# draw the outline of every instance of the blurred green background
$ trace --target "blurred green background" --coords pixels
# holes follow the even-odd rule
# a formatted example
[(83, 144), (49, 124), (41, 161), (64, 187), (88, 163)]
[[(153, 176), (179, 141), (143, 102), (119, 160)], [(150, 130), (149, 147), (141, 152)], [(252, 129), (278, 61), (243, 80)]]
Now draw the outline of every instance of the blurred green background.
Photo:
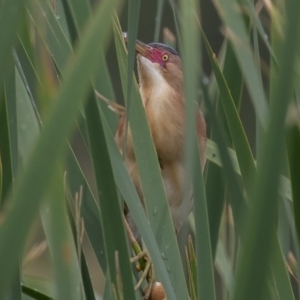
[[(299, 158), (300, 145), (299, 124), (299, 74), (300, 6), (298, 0), (253, 1), (249, 0), (182, 1), (97, 0), (1, 0), (0, 5), (0, 116), (1, 199), (0, 222), (0, 299), (105, 299), (142, 299), (142, 290), (134, 291), (134, 284), (139, 276), (128, 262), (133, 253), (123, 226), (123, 199), (131, 211), (154, 265), (156, 280), (162, 282), (168, 299), (243, 300), (263, 299), (286, 300), (299, 299), (299, 231), (300, 227)], [(191, 108), (195, 100), (202, 107), (208, 124), (207, 164), (203, 177), (197, 157), (187, 157), (186, 175), (194, 185), (195, 210), (176, 238), (173, 228), (161, 179), (159, 166), (135, 79), (131, 78), (132, 70), (136, 71), (133, 42), (135, 38), (147, 43), (158, 41), (173, 44), (179, 51), (183, 61), (187, 107)], [(112, 139), (118, 119), (94, 94), (94, 90), (130, 109), (128, 120), (134, 133), (133, 140), (144, 193), (147, 218), (119, 153)], [(191, 150), (193, 138), (193, 122), (187, 122), (187, 151)], [(121, 34), (127, 30), (130, 38), (127, 51)], [(161, 15), (157, 7), (163, 8)], [(144, 279), (143, 288), (148, 285)]]

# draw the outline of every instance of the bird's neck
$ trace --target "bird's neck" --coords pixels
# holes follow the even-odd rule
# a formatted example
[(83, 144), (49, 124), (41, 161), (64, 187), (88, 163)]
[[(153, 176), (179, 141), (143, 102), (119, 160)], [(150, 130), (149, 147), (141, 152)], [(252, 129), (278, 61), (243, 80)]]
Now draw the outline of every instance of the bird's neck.
[(182, 78), (175, 78), (178, 80), (168, 82), (162, 72), (157, 69), (153, 64), (146, 59), (142, 57), (138, 56), (138, 73), (139, 79), (140, 91), (144, 106), (147, 108), (150, 105), (156, 105), (158, 108), (162, 106), (166, 107), (174, 105), (174, 100), (178, 104), (183, 104), (183, 97)]

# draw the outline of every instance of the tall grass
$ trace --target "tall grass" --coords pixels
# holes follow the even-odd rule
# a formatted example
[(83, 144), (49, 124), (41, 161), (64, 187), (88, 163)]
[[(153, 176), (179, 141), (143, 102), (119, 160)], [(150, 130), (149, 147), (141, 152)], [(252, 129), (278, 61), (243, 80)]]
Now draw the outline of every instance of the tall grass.
[[(300, 2), (296, 0), (282, 0), (255, 3), (249, 0), (215, 0), (214, 4), (222, 23), (223, 43), (219, 54), (215, 52), (201, 25), (201, 1), (157, 1), (155, 40), (159, 39), (164, 8), (172, 11), (176, 30), (175, 34), (183, 65), (186, 106), (186, 179), (193, 184), (195, 208), (185, 226), (191, 237), (176, 238), (152, 138), (134, 74), (134, 44), (138, 31), (141, 2), (137, 0), (112, 0), (94, 1), (85, 0), (27, 1), (3, 0), (0, 4), (0, 242), (0, 299), (142, 299), (142, 291), (134, 288), (139, 275), (129, 261), (133, 253), (123, 222), (123, 201), (130, 210), (153, 264), (156, 280), (162, 283), (167, 299), (229, 299), (240, 300), (267, 299), (286, 300), (299, 299), (299, 238), (300, 234), (299, 163), (299, 72)], [(141, 204), (137, 193), (113, 139), (118, 119), (95, 95), (95, 90), (115, 102), (114, 79), (105, 56), (110, 42), (114, 45), (124, 99), (145, 199), (145, 209)], [(51, 259), (46, 268), (53, 270), (53, 276), (45, 281), (43, 271), (35, 278), (29, 275), (23, 265), (28, 258), (37, 262), (43, 246), (31, 250), (32, 231), (42, 227)], [(208, 133), (206, 169), (203, 176), (197, 152), (194, 125), (194, 100), (203, 106), (209, 129)], [(256, 130), (255, 152), (251, 148), (239, 112), (248, 95), (254, 108), (256, 119), (250, 126)], [(88, 263), (94, 255), (96, 260), (95, 267), (105, 276), (105, 289), (100, 289), (91, 279), (91, 269)], [(86, 169), (73, 141), (75, 135), (84, 150), (92, 168)], [(212, 72), (207, 78), (202, 69), (203, 50), (208, 56)], [(121, 28), (119, 18), (123, 8), (128, 6), (127, 28)], [(261, 48), (268, 50), (267, 61), (263, 61), (260, 55)], [(126, 46), (121, 34), (128, 29), (129, 42)], [(180, 254), (180, 248), (186, 249), (186, 254)], [(92, 248), (92, 256), (85, 251)], [(148, 284), (144, 279), (143, 288)]]

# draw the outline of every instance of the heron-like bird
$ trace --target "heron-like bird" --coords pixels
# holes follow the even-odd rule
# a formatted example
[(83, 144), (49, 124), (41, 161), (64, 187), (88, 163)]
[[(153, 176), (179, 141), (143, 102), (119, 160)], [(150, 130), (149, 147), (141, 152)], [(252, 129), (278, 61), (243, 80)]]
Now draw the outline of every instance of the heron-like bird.
[[(186, 209), (182, 209), (184, 174), (184, 153), (185, 131), (185, 103), (183, 85), (183, 75), (181, 61), (179, 54), (172, 48), (164, 44), (158, 43), (145, 44), (137, 40), (136, 44), (139, 84), (140, 92), (160, 165), (164, 186), (169, 204), (176, 232), (178, 232), (181, 226), (187, 217)], [(125, 163), (131, 177), (142, 202), (143, 196), (136, 159), (134, 152), (131, 133), (129, 128), (127, 133)], [(197, 123), (197, 132), (202, 168), (204, 168), (206, 160), (206, 123), (200, 108), (196, 111)], [(122, 152), (125, 137), (126, 115), (122, 114), (116, 131), (115, 140), (120, 151)], [(128, 212), (127, 219), (132, 230), (135, 236), (139, 236)], [(193, 205), (193, 197), (191, 196), (189, 207), (191, 212)]]
[[(185, 122), (185, 103), (183, 85), (183, 75), (181, 61), (179, 54), (172, 48), (164, 44), (158, 43), (145, 44), (137, 40), (136, 46), (140, 94), (143, 102), (160, 166), (164, 185), (173, 220), (174, 228), (177, 233), (189, 214), (193, 207), (193, 198), (192, 193), (188, 204), (189, 210), (183, 204), (184, 162)], [(130, 127), (126, 131), (126, 111), (124, 107), (110, 101), (97, 92), (96, 93), (99, 97), (106, 102), (111, 109), (121, 115), (115, 136), (115, 140), (120, 152), (122, 153), (124, 142), (126, 143), (125, 163), (140, 198), (143, 204), (143, 193), (133, 146), (132, 137)], [(200, 108), (195, 111), (200, 161), (203, 169), (206, 161), (206, 123)], [(131, 241), (134, 239), (140, 241), (140, 236), (128, 210), (126, 213), (126, 227)], [(149, 270), (151, 264), (148, 264), (148, 269), (146, 268), (136, 288), (138, 288)], [(153, 281), (151, 282), (145, 297), (147, 300), (154, 289), (151, 288)], [(161, 299), (164, 299), (163, 287), (154, 285), (161, 294)]]

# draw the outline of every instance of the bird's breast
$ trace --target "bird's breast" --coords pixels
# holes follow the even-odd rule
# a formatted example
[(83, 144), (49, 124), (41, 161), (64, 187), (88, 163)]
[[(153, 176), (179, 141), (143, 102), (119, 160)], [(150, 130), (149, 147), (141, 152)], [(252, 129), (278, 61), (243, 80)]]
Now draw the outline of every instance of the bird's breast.
[(169, 87), (163, 82), (159, 86), (152, 88), (151, 91), (141, 91), (141, 93), (146, 111), (149, 124), (154, 143), (159, 157), (160, 159), (169, 161), (182, 156), (184, 140), (184, 110), (183, 101), (177, 97)]

